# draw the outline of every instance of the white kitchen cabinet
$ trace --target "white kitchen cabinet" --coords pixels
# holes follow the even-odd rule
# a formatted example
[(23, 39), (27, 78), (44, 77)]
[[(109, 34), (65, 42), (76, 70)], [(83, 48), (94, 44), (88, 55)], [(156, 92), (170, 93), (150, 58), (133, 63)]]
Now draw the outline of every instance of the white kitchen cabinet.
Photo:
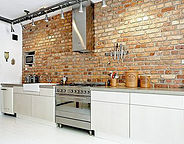
[(52, 122), (54, 122), (54, 99), (53, 97), (43, 96), (32, 96), (32, 116), (38, 118)]
[(184, 142), (184, 122), (183, 97), (181, 96), (158, 95), (149, 94), (131, 94), (130, 109), (130, 138), (136, 142), (143, 142), (149, 144), (183, 144)]
[(2, 87), (1, 90), (2, 91), (1, 94), (2, 94), (1, 99), (1, 109), (2, 113), (10, 114), (14, 114), (13, 105), (13, 88), (6, 87)]
[(91, 126), (92, 128), (95, 132), (95, 136), (103, 138), (111, 139), (112, 140), (119, 141), (130, 138), (129, 137), (129, 93), (122, 93), (110, 92), (92, 91), (92, 97), (91, 95), (92, 100), (91, 105)]
[(15, 108), (16, 113), (21, 115), (32, 116), (32, 95), (24, 94), (15, 94), (15, 99), (16, 103)]
[(25, 91), (24, 92), (22, 88), (15, 87), (14, 96), (14, 109), (16, 114), (20, 115), (32, 117), (50, 122), (54, 122), (55, 120), (55, 93), (54, 89), (40, 88), (40, 92)]
[(13, 93), (16, 94), (22, 94), (23, 92), (23, 87), (19, 86), (14, 86), (13, 89)]
[(51, 122), (55, 122), (55, 88), (40, 88), (40, 94), (38, 95), (33, 95), (32, 100), (32, 116), (36, 118), (37, 118)]
[(21, 99), (20, 101), (21, 97), (21, 94), (17, 93), (12, 94), (14, 95), (14, 103), (13, 108), (14, 106), (14, 112), (16, 113), (20, 113), (21, 103)]

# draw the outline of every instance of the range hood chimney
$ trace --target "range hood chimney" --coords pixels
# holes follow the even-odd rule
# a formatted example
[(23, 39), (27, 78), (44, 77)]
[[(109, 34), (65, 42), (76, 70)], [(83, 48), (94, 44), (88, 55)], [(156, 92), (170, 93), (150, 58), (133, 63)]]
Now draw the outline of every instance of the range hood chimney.
[(79, 5), (75, 5), (73, 8), (72, 13), (72, 50), (75, 52), (79, 52), (83, 53), (90, 52), (94, 49), (94, 26), (93, 22), (94, 18), (94, 9), (93, 4), (89, 1), (85, 2), (83, 2), (83, 13), (80, 13), (79, 10)]

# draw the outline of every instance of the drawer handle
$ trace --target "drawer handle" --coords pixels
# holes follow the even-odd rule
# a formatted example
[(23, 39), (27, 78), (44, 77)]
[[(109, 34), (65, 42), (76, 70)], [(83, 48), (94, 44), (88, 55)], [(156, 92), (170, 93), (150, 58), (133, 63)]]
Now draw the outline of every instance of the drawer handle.
[(8, 90), (6, 89), (0, 89), (3, 90)]

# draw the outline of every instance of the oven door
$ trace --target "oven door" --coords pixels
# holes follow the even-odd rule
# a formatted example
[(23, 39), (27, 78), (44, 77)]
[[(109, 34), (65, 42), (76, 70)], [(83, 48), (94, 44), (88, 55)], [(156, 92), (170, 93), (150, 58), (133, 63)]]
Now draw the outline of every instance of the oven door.
[(86, 96), (87, 97), (82, 96), (70, 95), (62, 95), (56, 94), (56, 116), (59, 117), (69, 118), (75, 120), (85, 121), (86, 122), (90, 122), (91, 117), (90, 119), (91, 111), (90, 113), (91, 105), (91, 98)]

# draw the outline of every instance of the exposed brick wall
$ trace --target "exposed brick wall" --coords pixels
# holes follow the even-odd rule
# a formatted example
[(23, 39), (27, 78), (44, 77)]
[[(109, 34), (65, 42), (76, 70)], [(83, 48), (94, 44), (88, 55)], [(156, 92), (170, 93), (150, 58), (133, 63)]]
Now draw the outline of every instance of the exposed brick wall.
[[(109, 78), (107, 75), (109, 71), (117, 71), (121, 75), (120, 79), (123, 80), (124, 72), (130, 69), (134, 69), (138, 70), (140, 74), (151, 75), (151, 79), (153, 87), (180, 87), (184, 82), (184, 65), (181, 64), (181, 60), (184, 59), (184, 10), (184, 0), (109, 0), (107, 8), (102, 8), (100, 3), (95, 4), (94, 12), (95, 18), (94, 22), (95, 36), (95, 49), (93, 53), (83, 54), (72, 52), (72, 37), (71, 12), (65, 13), (66, 19), (61, 21), (59, 15), (52, 17), (52, 20), (47, 24), (44, 20), (36, 22), (36, 28), (28, 24), (28, 29), (23, 32), (23, 52), (35, 50), (36, 52), (36, 61), (32, 68), (23, 71), (23, 82), (25, 75), (35, 73), (41, 76), (41, 82), (46, 82), (49, 76), (51, 77), (53, 82), (59, 82), (63, 75), (69, 76), (69, 82), (80, 81), (92, 81), (94, 82), (105, 81)], [(126, 46), (129, 53), (125, 58), (123, 62), (118, 62), (109, 57), (105, 57), (105, 52), (110, 52), (113, 48), (115, 42), (119, 42)]]

